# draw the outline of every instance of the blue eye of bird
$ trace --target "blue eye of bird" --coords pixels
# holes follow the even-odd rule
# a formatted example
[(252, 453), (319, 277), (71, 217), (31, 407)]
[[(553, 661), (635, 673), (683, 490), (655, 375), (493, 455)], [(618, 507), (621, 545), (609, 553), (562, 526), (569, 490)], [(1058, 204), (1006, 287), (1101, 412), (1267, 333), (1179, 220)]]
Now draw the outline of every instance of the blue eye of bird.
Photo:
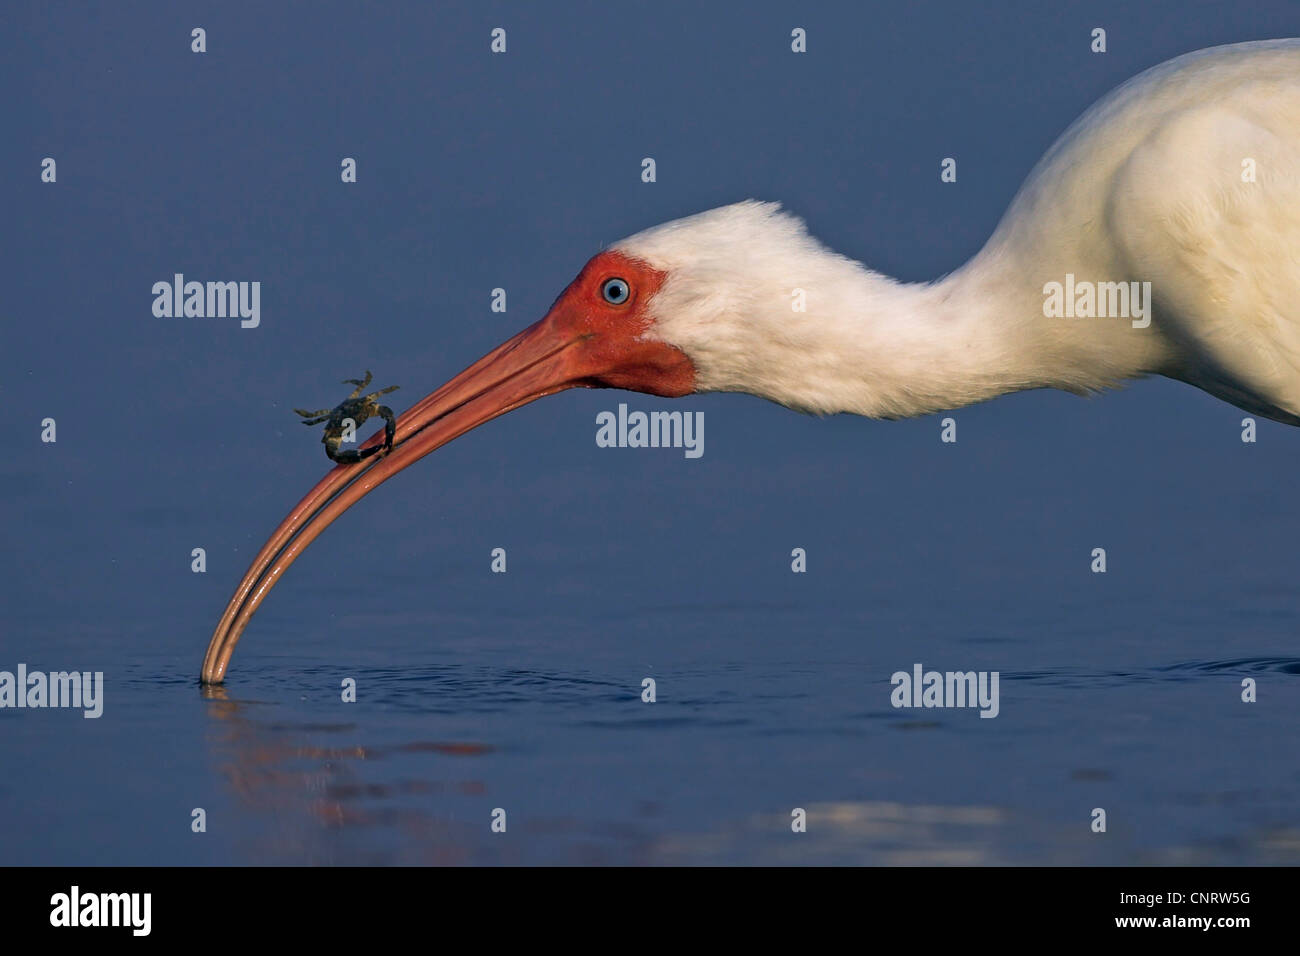
[(620, 278), (612, 278), (605, 281), (602, 287), (602, 295), (609, 304), (620, 305), (626, 302), (630, 295), (630, 288), (627, 282)]

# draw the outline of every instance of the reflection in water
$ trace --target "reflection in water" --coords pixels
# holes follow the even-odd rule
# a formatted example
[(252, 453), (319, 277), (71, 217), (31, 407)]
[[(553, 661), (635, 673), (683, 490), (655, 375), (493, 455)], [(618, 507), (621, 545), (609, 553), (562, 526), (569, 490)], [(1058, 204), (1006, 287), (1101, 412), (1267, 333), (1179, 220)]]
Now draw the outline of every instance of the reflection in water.
[[(1054, 864), (1294, 864), (1300, 861), (1300, 829), (1278, 825), (1279, 809), (1296, 805), (1295, 788), (1277, 778), (1255, 787), (1243, 780), (1205, 780), (1205, 790), (1158, 790), (1170, 809), (1210, 807), (1211, 813), (1187, 813), (1198, 825), (1168, 845), (1141, 833), (1134, 813), (1114, 812), (1106, 836), (1090, 833), (1087, 809), (1114, 799), (1118, 786), (1144, 777), (1137, 763), (1090, 763), (1107, 754), (1095, 750), (1042, 785), (1041, 802), (1029, 794), (1021, 806), (969, 805), (861, 799), (807, 802), (807, 832), (792, 834), (790, 811), (753, 792), (752, 813), (733, 798), (724, 817), (708, 817), (683, 789), (612, 789), (627, 751), (646, 761), (670, 739), (693, 749), (723, 739), (739, 751), (756, 739), (770, 747), (772, 725), (827, 739), (855, 741), (848, 749), (879, 746), (896, 755), (893, 730), (905, 731), (922, 751), (971, 728), (948, 715), (907, 721), (891, 710), (862, 712), (851, 698), (843, 711), (806, 713), (800, 696), (762, 693), (763, 672), (750, 668), (751, 692), (708, 704), (688, 695), (678, 715), (647, 719), (639, 708), (627, 708), (627, 687), (587, 677), (488, 669), (470, 672), (367, 671), (367, 685), (386, 710), (354, 722), (321, 720), (321, 712), (231, 697), (225, 686), (205, 688), (213, 758), (243, 814), (233, 821), (209, 814), (209, 832), (224, 832), (248, 863), (453, 865), (485, 863), (959, 865)], [(1242, 674), (1300, 674), (1300, 662), (1286, 658), (1247, 658), (1233, 661), (1184, 663), (1125, 673), (1059, 669), (1004, 675), (1005, 685), (1101, 689), (1158, 681), (1182, 683)], [(506, 747), (470, 740), (411, 739), (408, 735), (468, 712), (481, 732), (512, 735)], [(545, 731), (532, 749), (520, 748), (518, 728), (528, 727), (545, 699)], [(491, 835), (488, 816), (497, 804), (510, 806), (510, 840)], [(1053, 803), (1047, 791), (1078, 786), (1078, 816)], [(540, 768), (545, 779), (529, 794), (518, 783)], [(866, 777), (844, 779), (858, 790)], [(576, 767), (592, 777), (570, 780)], [(778, 717), (782, 702), (796, 709)], [(494, 733), (491, 715), (503, 715)]]
[(986, 865), (1009, 862), (1002, 858), (1002, 848), (1009, 845), (1009, 828), (1015, 826), (1007, 811), (995, 807), (913, 806), (889, 802), (843, 802), (808, 805), (806, 833), (793, 834), (790, 815), (759, 814), (721, 832), (707, 835), (683, 835), (663, 840), (657, 850), (662, 862), (733, 862), (795, 865), (812, 860), (822, 864), (863, 865)]
[[(269, 705), (231, 700), (224, 687), (203, 688), (214, 720), (210, 738), (222, 774), (239, 801), (274, 828), (251, 848), (256, 862), (451, 864), (546, 861), (530, 852), (515, 860), (494, 853), (481, 818), (473, 828), (430, 810), (445, 796), (484, 797), (488, 786), (475, 776), (446, 779), (400, 777), (383, 782), (368, 778), (388, 776), (376, 764), (401, 755), (429, 755), (458, 759), (492, 754), (493, 748), (478, 743), (417, 741), (391, 746), (321, 746), (304, 742), (309, 737), (352, 735), (358, 729), (352, 724), (297, 723), (260, 717), (274, 712)], [(884, 863), (973, 864), (1002, 862), (998, 848), (1014, 842), (1006, 812), (992, 807), (941, 807), (878, 803), (846, 803), (809, 806), (808, 833), (791, 838), (788, 817), (761, 813), (738, 825), (707, 834), (656, 835), (645, 828), (663, 809), (652, 801), (643, 801), (630, 812), (634, 822), (598, 823), (558, 815), (513, 822), (529, 839), (562, 849), (561, 862), (597, 864), (628, 863)], [(460, 767), (442, 760), (428, 765), (443, 771)]]
[[(456, 779), (398, 778), (383, 782), (363, 779), (363, 768), (399, 755), (434, 755), (459, 759), (492, 753), (492, 747), (472, 742), (415, 741), (391, 746), (325, 746), (306, 742), (316, 737), (354, 736), (359, 728), (349, 723), (330, 724), (261, 719), (274, 713), (270, 705), (233, 700), (224, 686), (201, 688), (214, 721), (209, 738), (222, 775), (242, 805), (261, 818), (269, 829), (249, 846), (252, 862), (405, 864), (450, 864), (471, 862), (471, 842), (465, 839), (466, 824), (438, 817), (428, 808), (429, 798), (449, 794), (480, 798), (487, 790), (482, 780), (472, 777)], [(387, 831), (379, 838), (339, 839), (341, 832), (372, 830)], [(440, 762), (438, 769), (452, 769)]]
[(1026, 814), (996, 807), (911, 805), (878, 801), (809, 804), (806, 833), (791, 834), (789, 814), (757, 814), (734, 826), (710, 834), (684, 834), (663, 838), (655, 849), (655, 861), (671, 864), (849, 865), (916, 866), (1061, 865), (1213, 865), (1254, 863), (1294, 865), (1300, 858), (1300, 829), (1270, 829), (1196, 846), (1168, 847), (1115, 857), (1115, 845), (1104, 835), (1091, 834), (1085, 825), (1048, 825)]

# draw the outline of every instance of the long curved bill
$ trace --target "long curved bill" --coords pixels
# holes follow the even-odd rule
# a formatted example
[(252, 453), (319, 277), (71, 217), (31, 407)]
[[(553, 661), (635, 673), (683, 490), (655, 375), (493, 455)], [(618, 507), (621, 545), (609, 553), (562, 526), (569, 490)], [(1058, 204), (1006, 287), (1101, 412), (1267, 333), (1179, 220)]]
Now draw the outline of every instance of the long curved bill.
[[(548, 316), (493, 350), (442, 387), (422, 399), (398, 419), (392, 451), (363, 463), (336, 466), (292, 509), (258, 553), (227, 606), (209, 643), (200, 676), (205, 684), (221, 683), (241, 634), (266, 595), (302, 551), (348, 508), (393, 476), (446, 443), (492, 419), (539, 398), (573, 387), (585, 385), (575, 347), (589, 337), (563, 327), (568, 324)], [(382, 442), (382, 431), (364, 444), (365, 448)]]

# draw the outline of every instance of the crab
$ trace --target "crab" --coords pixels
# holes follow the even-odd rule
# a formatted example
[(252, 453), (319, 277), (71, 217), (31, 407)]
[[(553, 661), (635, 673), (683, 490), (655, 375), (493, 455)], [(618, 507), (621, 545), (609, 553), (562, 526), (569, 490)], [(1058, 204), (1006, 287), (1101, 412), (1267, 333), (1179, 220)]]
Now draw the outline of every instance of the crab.
[[(352, 384), (357, 387), (344, 401), (334, 408), (314, 411), (294, 409), (295, 413), (304, 418), (303, 424), (310, 426), (325, 422), (326, 426), (322, 441), (326, 447), (326, 454), (333, 461), (345, 464), (356, 463), (366, 459), (382, 450), (386, 452), (392, 449), (396, 425), (396, 420), (393, 411), (385, 405), (378, 404), (377, 399), (384, 394), (397, 390), (400, 386), (392, 386), (364, 396), (359, 394), (372, 381), (372, 373), (367, 369), (364, 380), (353, 379), (344, 380), (344, 384)], [(355, 429), (372, 416), (382, 417), (386, 421), (384, 443), (359, 450), (338, 450), (345, 431), (345, 422), (351, 422), (351, 431), (355, 434)]]

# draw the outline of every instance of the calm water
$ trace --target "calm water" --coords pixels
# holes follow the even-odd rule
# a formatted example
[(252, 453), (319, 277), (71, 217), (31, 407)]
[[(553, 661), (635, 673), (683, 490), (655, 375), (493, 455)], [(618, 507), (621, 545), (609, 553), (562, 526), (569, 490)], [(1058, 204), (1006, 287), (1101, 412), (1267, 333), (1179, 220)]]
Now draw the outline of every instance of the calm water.
[[(1053, 9), (936, 5), (932, 17), (852, 9), (809, 22), (811, 53), (792, 70), (785, 5), (746, 5), (746, 16), (684, 8), (629, 32), (603, 7), (511, 12), (508, 57), (489, 60), (485, 22), (470, 7), (357, 18), (327, 4), (275, 20), (237, 12), (93, 19), (67, 12), (5, 13), (0, 35), (27, 38), (0, 59), (14, 108), (0, 178), (10, 225), (0, 391), (11, 430), (0, 472), (0, 669), (104, 671), (105, 713), (0, 710), (0, 863), (1300, 863), (1300, 508), (1300, 431), (1261, 421), (1256, 444), (1240, 442), (1241, 412), (1176, 383), (1152, 380), (1095, 400), (1032, 393), (957, 412), (958, 443), (942, 445), (938, 417), (898, 423), (806, 418), (744, 396), (705, 396), (674, 406), (705, 413), (705, 455), (595, 447), (597, 412), (670, 404), (619, 393), (565, 393), (493, 422), (407, 471), (338, 522), (298, 562), (251, 622), (224, 688), (205, 694), (195, 680), (212, 626), (257, 546), (328, 464), (290, 409), (341, 400), (339, 381), (371, 367), (400, 410), (538, 315), (600, 245), (655, 222), (750, 195), (786, 200), (831, 245), (909, 280), (941, 275), (977, 249), (1042, 149), (1091, 100), (1140, 69), (1188, 49), (1300, 30), (1285, 6), (1216, 19), (1175, 16), (1181, 4), (1111, 10), (1113, 53), (1093, 59), (1077, 35), (1097, 4)], [(173, 275), (263, 282), (262, 326), (152, 317), (150, 287)], [(925, 668), (1000, 672), (1000, 714), (890, 707), (891, 673)], [(961, 155), (959, 186), (939, 189), (938, 158)], [(206, 59), (188, 52), (190, 20), (210, 28)], [(359, 156), (357, 186), (338, 184), (339, 156)], [(59, 184), (38, 183), (39, 157), (58, 156)], [(660, 182), (639, 183), (642, 156), (659, 157)], [(488, 311), (495, 286), (509, 288), (509, 312)], [(43, 418), (57, 419), (57, 443), (37, 441)], [(808, 833), (790, 833), (794, 807), (808, 810)], [(794, 547), (807, 549), (808, 573), (790, 572)], [(496, 547), (508, 551), (507, 574), (488, 570)], [(1107, 549), (1107, 573), (1088, 570), (1095, 547)], [(1258, 703), (1240, 701), (1242, 679), (1257, 681)], [(507, 811), (507, 833), (490, 832), (493, 809)], [(657, 703), (639, 700), (645, 677), (657, 681)], [(1107, 833), (1090, 832), (1095, 807), (1108, 813)], [(207, 833), (190, 832), (193, 809), (206, 810)], [(207, 551), (206, 574), (189, 568), (196, 547)]]
[[(701, 401), (720, 447), (694, 474), (664, 454), (589, 450), (518, 461), (508, 439), (538, 427), (584, 430), (598, 394), (554, 399), (469, 437), (393, 482), (311, 548), (253, 621), (224, 688), (205, 695), (194, 680), (204, 643), (252, 539), (260, 540), (276, 507), (222, 499), (161, 517), (67, 502), (60, 518), (31, 490), (18, 530), (38, 554), (37, 581), (87, 532), (121, 545), (91, 559), (68, 599), (35, 595), (10, 606), (5, 660), (106, 671), (105, 715), (4, 710), (1, 790), (5, 862), (469, 863), (474, 862), (1298, 862), (1300, 778), (1294, 751), (1300, 684), (1287, 471), (1298, 440), (1279, 425), (1257, 446), (1239, 446), (1228, 414), (1179, 386), (1152, 383), (1098, 402), (1038, 395), (965, 413), (971, 436), (944, 448), (926, 425), (809, 420), (732, 396)], [(1001, 714), (891, 708), (889, 674), (912, 666), (1001, 671)], [(240, 563), (201, 574), (125, 564), (120, 555), (178, 541), (181, 520), (239, 548)], [(1162, 434), (1164, 397), (1224, 426), (1215, 455), (1174, 418)], [(1104, 423), (1150, 421), (1149, 440), (1115, 445)], [(792, 575), (783, 549), (793, 542), (809, 548), (809, 573)], [(506, 576), (488, 573), (489, 549), (504, 543), (511, 558)], [(1093, 543), (1108, 543), (1109, 572), (1088, 572)], [(1089, 813), (1100, 805), (1110, 817), (1106, 835), (1089, 832)], [(789, 833), (791, 807), (809, 811), (809, 833)], [(1033, 466), (1005, 462), (1033, 434)], [(1241, 678), (1258, 681), (1259, 703), (1239, 702)], [(760, 460), (763, 433), (792, 453)], [(208, 833), (189, 832), (192, 808), (208, 811)], [(489, 832), (494, 808), (507, 810), (507, 834)], [(645, 676), (657, 680), (657, 703), (638, 699)], [(359, 701), (342, 703), (340, 681), (355, 678)], [(1056, 427), (1034, 432), (1044, 402)], [(35, 538), (41, 520), (60, 531)]]

